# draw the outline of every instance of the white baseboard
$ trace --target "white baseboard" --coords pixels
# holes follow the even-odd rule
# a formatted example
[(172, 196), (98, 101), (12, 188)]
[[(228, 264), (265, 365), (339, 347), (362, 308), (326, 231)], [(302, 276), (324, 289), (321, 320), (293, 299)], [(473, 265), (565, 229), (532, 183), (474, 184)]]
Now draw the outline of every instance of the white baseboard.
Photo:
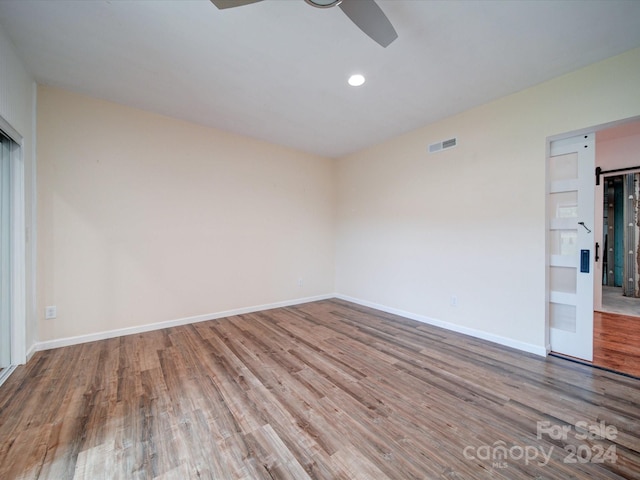
[(64, 338), (41, 342), (37, 342), (30, 350), (31, 354), (39, 351), (62, 347), (117, 337), (134, 334), (157, 330), (170, 327), (178, 326), (237, 315), (290, 306), (328, 299), (336, 297), (332, 294), (322, 295), (266, 304), (189, 317), (149, 324), (106, 331), (90, 334)]
[(364, 300), (336, 293), (303, 298), (218, 312), (132, 327), (112, 330), (36, 343), (29, 350), (27, 354), (27, 360), (37, 351), (45, 350), (84, 343), (178, 326), (237, 315), (290, 306), (334, 298), (340, 299), (435, 326), (527, 352), (546, 357), (549, 351), (549, 346), (543, 347), (515, 340), (483, 331), (462, 326)]
[(38, 350), (37, 347), (37, 343), (35, 343), (31, 345), (26, 354), (26, 363), (28, 363), (33, 356)]
[(545, 347), (518, 341), (510, 338), (489, 333), (484, 331), (471, 328), (413, 313), (348, 296), (336, 293), (334, 297), (357, 304), (400, 316), (445, 329), (495, 343), (501, 345), (541, 356), (546, 356), (548, 352)]

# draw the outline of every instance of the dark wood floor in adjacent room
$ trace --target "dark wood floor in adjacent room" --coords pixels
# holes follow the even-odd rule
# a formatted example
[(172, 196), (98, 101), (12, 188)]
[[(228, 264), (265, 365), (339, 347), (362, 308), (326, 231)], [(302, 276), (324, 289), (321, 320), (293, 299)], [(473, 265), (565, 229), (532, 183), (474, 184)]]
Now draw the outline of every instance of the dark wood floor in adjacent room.
[(0, 479), (177, 479), (202, 478), (229, 479), (508, 479), (595, 479), (640, 478), (640, 381), (557, 358), (541, 358), (338, 300), (328, 300), (36, 353), (28, 365), (19, 367), (0, 389)]
[(594, 316), (594, 349), (593, 364), (602, 367), (640, 377), (640, 317), (595, 311)]

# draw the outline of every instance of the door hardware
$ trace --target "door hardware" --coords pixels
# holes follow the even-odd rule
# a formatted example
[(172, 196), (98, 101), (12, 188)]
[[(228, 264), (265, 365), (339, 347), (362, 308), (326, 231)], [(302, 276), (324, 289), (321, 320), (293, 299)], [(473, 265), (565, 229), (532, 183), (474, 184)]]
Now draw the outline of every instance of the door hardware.
[(586, 226), (584, 222), (578, 222), (578, 224), (583, 226), (587, 231), (589, 233), (591, 233), (591, 230)]

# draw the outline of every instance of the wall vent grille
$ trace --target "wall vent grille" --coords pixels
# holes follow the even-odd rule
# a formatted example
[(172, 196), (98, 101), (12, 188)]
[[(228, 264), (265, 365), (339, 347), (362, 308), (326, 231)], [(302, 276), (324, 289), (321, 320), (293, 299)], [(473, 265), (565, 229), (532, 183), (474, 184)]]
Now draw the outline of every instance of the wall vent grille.
[(428, 146), (428, 153), (435, 153), (439, 151), (449, 149), (457, 146), (457, 138), (454, 137), (449, 139), (434, 143)]

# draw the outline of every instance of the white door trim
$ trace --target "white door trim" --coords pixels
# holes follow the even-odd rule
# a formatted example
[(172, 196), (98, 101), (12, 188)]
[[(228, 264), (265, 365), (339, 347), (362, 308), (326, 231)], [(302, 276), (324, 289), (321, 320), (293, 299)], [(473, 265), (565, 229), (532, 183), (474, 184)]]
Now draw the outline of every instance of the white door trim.
[(16, 147), (13, 153), (12, 184), (12, 199), (13, 203), (12, 214), (12, 247), (12, 307), (11, 320), (12, 328), (11, 363), (17, 365), (26, 363), (26, 248), (25, 235), (26, 231), (25, 214), (25, 185), (24, 150), (22, 141)]
[(0, 116), (0, 129), (14, 142), (11, 153), (11, 215), (10, 219), (11, 229), (11, 334), (11, 364), (15, 366), (26, 362), (26, 240), (25, 236), (26, 228), (25, 170), (24, 161), (24, 138)]

